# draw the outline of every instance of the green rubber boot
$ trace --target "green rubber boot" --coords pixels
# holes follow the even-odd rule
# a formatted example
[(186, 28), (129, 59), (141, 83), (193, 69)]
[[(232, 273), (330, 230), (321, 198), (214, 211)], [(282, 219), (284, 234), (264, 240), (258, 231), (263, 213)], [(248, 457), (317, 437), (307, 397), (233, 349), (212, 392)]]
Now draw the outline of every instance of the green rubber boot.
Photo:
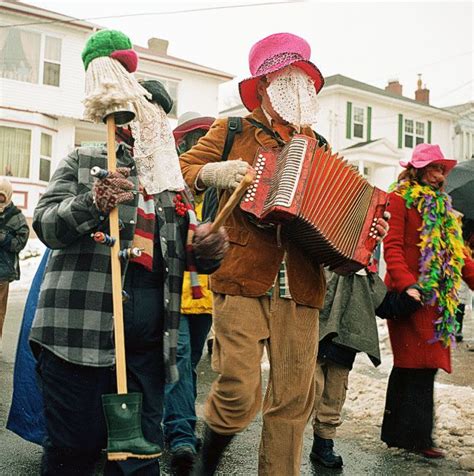
[(108, 439), (107, 446), (108, 460), (125, 460), (129, 458), (150, 459), (161, 456), (162, 450), (159, 445), (146, 440), (142, 433), (141, 422), (142, 393), (129, 393), (127, 394), (112, 394), (102, 395), (103, 407), (108, 429)]

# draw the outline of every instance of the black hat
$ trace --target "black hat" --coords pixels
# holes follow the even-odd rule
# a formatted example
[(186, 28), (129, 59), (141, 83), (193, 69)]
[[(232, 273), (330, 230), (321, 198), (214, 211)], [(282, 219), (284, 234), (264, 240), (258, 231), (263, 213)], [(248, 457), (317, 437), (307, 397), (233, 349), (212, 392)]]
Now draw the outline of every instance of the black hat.
[(167, 115), (170, 112), (173, 106), (173, 101), (169, 94), (161, 82), (157, 80), (147, 80), (145, 81), (141, 81), (140, 83), (148, 92), (152, 94), (151, 102), (155, 102), (161, 106)]

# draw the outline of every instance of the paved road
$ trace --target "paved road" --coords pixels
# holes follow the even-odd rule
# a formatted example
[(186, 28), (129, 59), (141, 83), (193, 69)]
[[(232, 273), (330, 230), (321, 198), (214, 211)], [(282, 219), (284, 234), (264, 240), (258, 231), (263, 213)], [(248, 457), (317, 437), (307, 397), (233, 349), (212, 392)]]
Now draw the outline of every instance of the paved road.
[[(342, 436), (337, 440), (337, 448), (344, 458), (345, 465), (343, 470), (337, 471), (312, 466), (308, 457), (312, 442), (311, 426), (307, 427), (301, 475), (305, 476), (312, 475), (326, 475), (343, 474), (347, 476), (370, 475), (426, 475), (445, 476), (470, 474), (458, 469), (456, 462), (447, 460), (437, 461), (429, 461), (412, 454), (388, 450), (378, 439), (379, 427), (369, 428), (374, 437), (371, 442), (351, 438), (351, 428), (364, 422), (346, 421), (343, 426)], [(2, 353), (0, 357), (0, 476), (29, 476), (38, 475), (41, 452), (40, 447), (24, 441), (4, 428), (11, 398), (14, 349), (25, 298), (24, 293), (13, 292), (10, 299)], [(257, 452), (260, 436), (261, 420), (259, 417), (251, 426), (234, 440), (221, 466), (220, 475), (240, 475), (251, 476), (257, 474)], [(210, 368), (209, 357), (205, 355), (199, 367), (200, 378), (197, 413), (202, 415), (202, 406), (214, 376)], [(169, 474), (166, 455), (163, 460), (163, 474)]]

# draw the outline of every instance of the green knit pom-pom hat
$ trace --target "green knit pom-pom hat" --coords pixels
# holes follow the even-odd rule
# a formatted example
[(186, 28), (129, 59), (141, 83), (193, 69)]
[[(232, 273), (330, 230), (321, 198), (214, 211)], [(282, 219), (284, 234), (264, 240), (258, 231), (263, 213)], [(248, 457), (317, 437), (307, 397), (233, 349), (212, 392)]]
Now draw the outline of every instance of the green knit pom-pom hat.
[(115, 30), (101, 30), (94, 34), (89, 38), (81, 55), (84, 65), (86, 71), (90, 62), (98, 57), (111, 56), (112, 53), (118, 50), (132, 50), (132, 45), (131, 40), (122, 32)]

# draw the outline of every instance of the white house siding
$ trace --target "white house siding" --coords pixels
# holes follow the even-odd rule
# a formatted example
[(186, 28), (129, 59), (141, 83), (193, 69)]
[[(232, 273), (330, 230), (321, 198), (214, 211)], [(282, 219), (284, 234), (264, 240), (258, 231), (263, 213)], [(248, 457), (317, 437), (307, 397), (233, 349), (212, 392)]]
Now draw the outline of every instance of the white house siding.
[(158, 58), (155, 60), (149, 58), (148, 56), (142, 55), (139, 62), (139, 68), (136, 75), (140, 78), (169, 80), (178, 84), (178, 94), (177, 113), (175, 117), (170, 116), (170, 120), (172, 127), (176, 126), (178, 116), (183, 113), (192, 110), (204, 115), (216, 116), (218, 111), (218, 86), (223, 82), (222, 79), (216, 78), (202, 73), (198, 71), (190, 71), (181, 67), (171, 66), (164, 63)]
[[(39, 179), (41, 132), (52, 136), (51, 176), (59, 161), (75, 148), (86, 142), (92, 143), (105, 142), (106, 136), (104, 125), (90, 123), (83, 120), (83, 106), (85, 73), (81, 57), (81, 53), (88, 38), (93, 32), (95, 25), (83, 22), (78, 25), (67, 23), (47, 23), (48, 18), (66, 20), (70, 19), (54, 13), (21, 4), (0, 2), (0, 10), (3, 24), (15, 24), (30, 23), (40, 20), (43, 24), (21, 27), (28, 31), (61, 39), (60, 80), (59, 86), (42, 85), (42, 70), (40, 66), (37, 84), (12, 79), (0, 78), (0, 126), (31, 130), (29, 178), (9, 177), (13, 184), (15, 202), (24, 212), (30, 221), (37, 202), (48, 183)], [(225, 73), (216, 71), (175, 58), (157, 55), (148, 50), (138, 53), (140, 57), (138, 74), (178, 82), (178, 102), (177, 115), (170, 119), (171, 125), (175, 127), (178, 114), (192, 110), (208, 115), (216, 115), (218, 106), (218, 85), (233, 77)], [(44, 39), (41, 44), (44, 50)]]

